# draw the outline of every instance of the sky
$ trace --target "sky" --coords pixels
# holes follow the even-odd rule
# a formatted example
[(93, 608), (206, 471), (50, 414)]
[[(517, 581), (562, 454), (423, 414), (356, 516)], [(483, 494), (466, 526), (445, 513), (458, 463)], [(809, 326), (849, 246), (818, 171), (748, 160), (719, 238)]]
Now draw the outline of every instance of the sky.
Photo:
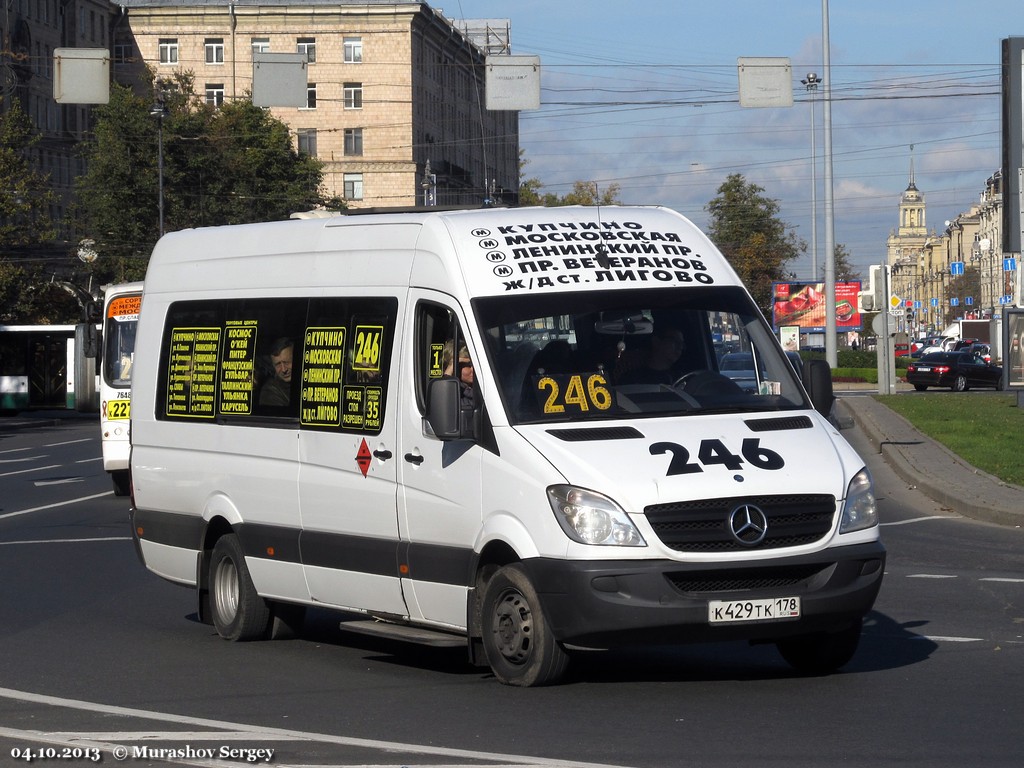
[[(437, 0), (431, 3), (451, 19), (510, 19), (512, 53), (541, 57), (541, 109), (520, 112), (520, 145), (528, 162), (522, 176), (541, 180), (544, 191), (564, 195), (579, 180), (619, 186), (619, 199), (625, 204), (660, 204), (676, 209), (704, 228), (708, 222), (705, 207), (729, 174), (739, 173), (780, 205), (779, 217), (808, 245), (808, 254), (786, 266), (800, 279), (812, 278), (811, 245), (817, 242), (819, 280), (825, 253), (823, 87), (813, 99), (814, 143), (812, 164), (812, 96), (800, 82), (813, 72), (823, 79), (823, 3), (818, 0), (732, 0), (725, 2), (682, 0)], [(855, 270), (866, 278), (869, 265), (885, 261), (887, 238), (898, 224), (898, 206), (913, 164), (916, 186), (925, 195), (928, 230), (943, 231), (946, 222), (976, 203), (1001, 162), (1000, 44), (1003, 37), (1024, 36), (1024, 4), (1019, 0), (991, 0), (977, 4), (939, 0), (832, 0), (828, 3), (835, 242), (845, 247)], [(787, 108), (748, 108), (739, 106), (737, 60), (741, 57), (787, 57), (792, 68), (794, 106)], [(817, 208), (817, 234), (812, 233), (812, 210)]]

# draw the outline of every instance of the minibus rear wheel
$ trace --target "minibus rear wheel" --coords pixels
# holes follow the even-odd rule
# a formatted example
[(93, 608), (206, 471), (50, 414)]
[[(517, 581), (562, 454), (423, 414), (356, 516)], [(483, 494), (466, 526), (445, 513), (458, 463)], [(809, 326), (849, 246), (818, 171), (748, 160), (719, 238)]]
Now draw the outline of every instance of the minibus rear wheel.
[(268, 605), (257, 593), (245, 563), (244, 553), (236, 535), (226, 534), (218, 539), (212, 553), (209, 576), (211, 612), (216, 631), (224, 638), (235, 642), (263, 638), (268, 631), (271, 617)]
[(501, 568), (489, 580), (484, 591), (482, 606), (482, 641), (487, 661), (498, 680), (505, 684), (524, 687), (548, 685), (558, 682), (566, 671), (569, 660), (568, 654), (554, 638), (535, 589), (520, 564), (512, 564)]

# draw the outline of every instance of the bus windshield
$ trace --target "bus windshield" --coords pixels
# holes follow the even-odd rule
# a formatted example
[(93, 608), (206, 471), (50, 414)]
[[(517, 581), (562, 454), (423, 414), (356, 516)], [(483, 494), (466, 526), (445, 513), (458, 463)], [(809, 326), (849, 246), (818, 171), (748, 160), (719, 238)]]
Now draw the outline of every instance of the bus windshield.
[(758, 310), (742, 288), (713, 288), (561, 293), (551, 296), (500, 297), (479, 299), (474, 302), (500, 393), (511, 423), (537, 423), (687, 415), (712, 412), (748, 412), (806, 409), (810, 406), (795, 369), (798, 364), (787, 358)]
[(140, 294), (130, 294), (114, 298), (108, 304), (103, 332), (103, 356), (102, 367), (104, 384), (114, 388), (129, 388), (131, 384), (131, 372), (134, 355), (135, 338), (140, 300)]

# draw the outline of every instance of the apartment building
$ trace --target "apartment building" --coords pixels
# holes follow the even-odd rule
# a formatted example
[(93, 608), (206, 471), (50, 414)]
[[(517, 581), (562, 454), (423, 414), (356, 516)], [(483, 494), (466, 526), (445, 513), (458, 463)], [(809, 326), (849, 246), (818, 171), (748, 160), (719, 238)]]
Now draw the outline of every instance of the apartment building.
[(255, 52), (302, 53), (307, 64), (307, 85), (302, 107), (271, 107), (273, 114), (293, 130), (297, 149), (323, 161), (327, 194), (343, 197), (351, 207), (389, 207), (419, 204), (480, 205), (486, 198), (511, 204), (518, 197), (518, 113), (484, 109), (485, 44), (465, 25), (454, 22), (425, 3), (376, 0), (302, 0), (298, 2), (246, 0), (121, 0), (112, 29), (115, 78), (142, 88), (147, 65), (161, 78), (183, 70), (194, 74), (196, 87), (211, 105), (250, 96), (253, 84), (253, 58)]

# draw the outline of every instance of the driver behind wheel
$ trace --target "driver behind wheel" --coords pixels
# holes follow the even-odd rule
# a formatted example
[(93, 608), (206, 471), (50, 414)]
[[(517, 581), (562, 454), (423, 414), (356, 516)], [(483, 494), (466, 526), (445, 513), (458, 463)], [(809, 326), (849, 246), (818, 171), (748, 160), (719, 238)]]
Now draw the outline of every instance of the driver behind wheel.
[(675, 367), (686, 347), (684, 335), (679, 328), (663, 323), (658, 323), (654, 328), (649, 351), (639, 364), (617, 374), (617, 381), (621, 384), (672, 384), (678, 377)]

